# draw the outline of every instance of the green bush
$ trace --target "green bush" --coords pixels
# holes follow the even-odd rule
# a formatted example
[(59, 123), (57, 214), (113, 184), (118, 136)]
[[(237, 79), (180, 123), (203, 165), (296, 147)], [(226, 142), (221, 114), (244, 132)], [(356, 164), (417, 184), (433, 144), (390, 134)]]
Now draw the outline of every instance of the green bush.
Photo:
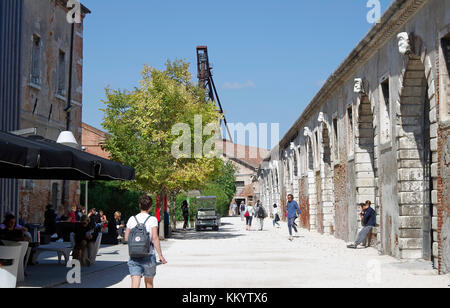
[[(113, 219), (114, 212), (118, 211), (122, 213), (122, 219), (126, 222), (128, 218), (140, 212), (139, 205), (139, 199), (142, 193), (138, 191), (128, 190), (122, 189), (119, 182), (109, 182), (98, 181), (94, 182), (89, 182), (88, 187), (88, 210), (94, 208), (98, 211), (102, 210), (109, 220)], [(81, 189), (81, 204), (84, 205), (85, 191), (85, 186), (82, 182)], [(155, 207), (153, 205), (152, 215), (155, 215)], [(154, 204), (155, 206), (156, 199), (154, 196)]]

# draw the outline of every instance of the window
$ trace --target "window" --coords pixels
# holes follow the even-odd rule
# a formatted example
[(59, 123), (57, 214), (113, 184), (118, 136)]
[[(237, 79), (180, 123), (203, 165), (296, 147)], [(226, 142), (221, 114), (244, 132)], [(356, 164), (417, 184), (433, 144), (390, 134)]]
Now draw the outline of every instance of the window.
[(39, 85), (41, 84), (41, 80), (40, 76), (41, 76), (40, 68), (41, 46), (41, 42), (40, 37), (36, 36), (38, 35), (33, 35), (32, 57), (32, 65), (31, 69), (30, 80), (32, 84)]
[(26, 179), (28, 180), (23, 180), (22, 185), (23, 189), (26, 190), (33, 190), (34, 184), (33, 180)]
[(61, 51), (59, 52), (58, 63), (58, 73), (57, 90), (57, 94), (63, 96), (65, 95), (65, 78), (66, 72), (65, 74), (66, 60), (65, 52)]
[(446, 99), (447, 101), (446, 105), (447, 111), (447, 115), (450, 115), (450, 38), (446, 38), (442, 39), (442, 49), (444, 56), (446, 66), (447, 70), (447, 87), (446, 91), (447, 95)]
[(333, 120), (333, 156), (334, 160), (338, 160), (339, 158), (338, 153), (339, 155), (339, 146), (338, 141), (339, 143), (338, 134), (338, 120), (339, 119), (335, 118)]
[(296, 178), (299, 174), (298, 173), (298, 161), (297, 152), (296, 154), (294, 150), (294, 157), (293, 164), (294, 164), (293, 168), (294, 172), (294, 176), (296, 176)]
[(58, 198), (59, 188), (59, 184), (57, 183), (53, 183), (52, 186), (52, 205), (56, 208), (58, 205)]
[(347, 110), (348, 130), (348, 143), (347, 141), (348, 146), (348, 150), (349, 156), (353, 155), (354, 153), (354, 131), (353, 114), (353, 110), (351, 105)]
[(315, 160), (316, 168), (320, 168), (320, 159), (319, 144), (319, 140), (318, 133), (316, 130), (315, 135)]
[(389, 78), (388, 78), (381, 82), (380, 114), (380, 118), (381, 122), (380, 126), (381, 130), (381, 143), (388, 143), (391, 139), (391, 127), (390, 94)]

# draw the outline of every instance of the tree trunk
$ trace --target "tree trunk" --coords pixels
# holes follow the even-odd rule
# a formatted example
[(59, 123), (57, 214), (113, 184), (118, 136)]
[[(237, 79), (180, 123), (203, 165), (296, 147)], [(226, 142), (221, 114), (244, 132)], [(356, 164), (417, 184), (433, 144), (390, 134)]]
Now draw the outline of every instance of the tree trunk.
[(175, 232), (176, 230), (176, 196), (174, 193), (172, 196), (172, 204), (171, 209), (172, 225), (172, 231)]
[(159, 236), (160, 240), (164, 241), (165, 240), (164, 227), (164, 203), (165, 193), (161, 191), (159, 200), (160, 214), (159, 232)]

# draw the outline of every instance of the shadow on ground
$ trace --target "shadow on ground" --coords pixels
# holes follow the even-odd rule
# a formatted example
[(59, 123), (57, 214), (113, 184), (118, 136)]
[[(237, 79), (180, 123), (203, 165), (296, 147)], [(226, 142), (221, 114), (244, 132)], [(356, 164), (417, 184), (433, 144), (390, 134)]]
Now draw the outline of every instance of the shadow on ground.
[(194, 230), (190, 229), (186, 230), (188, 231), (179, 231), (177, 232), (172, 234), (172, 239), (179, 240), (195, 240), (224, 239), (231, 239), (235, 238), (240, 237), (243, 235), (234, 233), (226, 230), (212, 231), (205, 230), (207, 231), (200, 231), (198, 232)]

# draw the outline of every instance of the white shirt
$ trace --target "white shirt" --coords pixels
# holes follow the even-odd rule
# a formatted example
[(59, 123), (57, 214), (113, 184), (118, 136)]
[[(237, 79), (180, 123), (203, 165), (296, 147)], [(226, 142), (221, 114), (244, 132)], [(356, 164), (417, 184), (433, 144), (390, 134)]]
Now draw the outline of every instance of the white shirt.
[(248, 211), (250, 217), (252, 217), (254, 214), (254, 210), (253, 206), (246, 206), (246, 211)]
[[(140, 213), (134, 217), (130, 217), (127, 223), (127, 228), (131, 230), (132, 229), (137, 226), (137, 224), (136, 219), (137, 219), (139, 223), (144, 223), (145, 221), (150, 215), (145, 213)], [(146, 229), (149, 234), (150, 242), (152, 238), (152, 228), (158, 226), (158, 222), (156, 218), (152, 216), (147, 220), (147, 221), (145, 225)], [(150, 254), (154, 254), (153, 246), (151, 246), (150, 253)]]

